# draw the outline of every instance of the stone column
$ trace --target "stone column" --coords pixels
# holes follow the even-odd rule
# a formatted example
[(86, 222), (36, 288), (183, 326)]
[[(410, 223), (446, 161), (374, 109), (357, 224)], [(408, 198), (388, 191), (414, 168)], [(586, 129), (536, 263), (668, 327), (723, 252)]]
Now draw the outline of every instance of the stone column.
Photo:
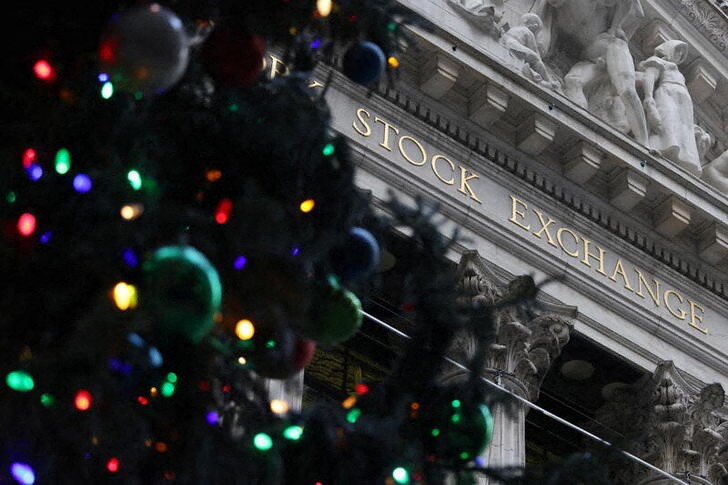
[[(612, 393), (607, 402), (597, 413), (597, 419), (628, 439), (629, 451), (667, 472), (692, 484), (720, 484), (728, 482), (728, 423), (718, 415), (725, 403), (725, 393), (721, 384), (711, 384), (701, 388), (687, 382), (670, 360), (659, 363), (654, 373), (646, 375), (632, 385), (626, 385)], [(623, 468), (620, 477), (623, 482), (644, 485), (667, 485), (674, 482), (643, 466), (636, 464), (631, 467)]]
[[(537, 400), (541, 384), (553, 361), (559, 356), (564, 345), (568, 342), (571, 330), (570, 320), (576, 316), (577, 308), (549, 303), (540, 302), (522, 311), (508, 307), (498, 314), (495, 341), (490, 345), (484, 376), (520, 397), (533, 401)], [(525, 462), (525, 418), (528, 411), (523, 405), (512, 400), (493, 406), (491, 410), (494, 418), (494, 433), (492, 443), (482, 455), (488, 467), (524, 466)], [(509, 284), (502, 284), (475, 251), (463, 254), (459, 269), (461, 290), (464, 298), (484, 304), (492, 304), (509, 298)], [(473, 355), (476, 343), (471, 336), (462, 335), (456, 341), (452, 352), (456, 359), (463, 360)], [(464, 378), (467, 374), (463, 371), (455, 371), (447, 375), (447, 379)], [(481, 478), (479, 483), (486, 484), (487, 480)]]

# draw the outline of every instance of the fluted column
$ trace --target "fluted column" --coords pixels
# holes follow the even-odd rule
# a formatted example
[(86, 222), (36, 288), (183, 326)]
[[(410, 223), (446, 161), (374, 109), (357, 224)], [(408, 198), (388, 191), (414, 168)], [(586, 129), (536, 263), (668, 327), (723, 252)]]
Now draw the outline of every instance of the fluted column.
[[(498, 314), (496, 338), (489, 348), (487, 363), (482, 375), (518, 396), (533, 401), (538, 398), (540, 387), (553, 361), (559, 356), (564, 345), (568, 342), (571, 330), (570, 320), (576, 316), (576, 307), (542, 303), (532, 308), (533, 312), (520, 312), (506, 309)], [(494, 418), (494, 432), (492, 442), (483, 455), (486, 464), (490, 467), (524, 466), (525, 462), (525, 418), (528, 410), (523, 404), (509, 400), (492, 406), (491, 412)], [(514, 285), (501, 283), (475, 251), (464, 254), (459, 265), (460, 282), (463, 298), (483, 304), (492, 304), (509, 298), (508, 288)], [(453, 354), (456, 358), (467, 359), (475, 351), (475, 340), (471, 337), (462, 334), (455, 342)], [(447, 379), (465, 378), (466, 373), (457, 371), (448, 375)], [(479, 484), (487, 484), (488, 480), (479, 477)]]

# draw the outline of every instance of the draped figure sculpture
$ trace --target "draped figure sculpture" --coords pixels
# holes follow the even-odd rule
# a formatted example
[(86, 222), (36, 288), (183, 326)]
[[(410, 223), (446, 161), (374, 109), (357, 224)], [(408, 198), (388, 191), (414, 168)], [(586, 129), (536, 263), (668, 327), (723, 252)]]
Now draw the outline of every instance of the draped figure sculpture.
[(700, 157), (696, 140), (692, 99), (686, 85), (684, 77), (677, 67), (687, 58), (688, 44), (678, 40), (669, 40), (655, 47), (654, 55), (641, 62), (637, 69), (642, 72), (641, 80), (644, 92), (644, 105), (648, 123), (651, 132), (650, 139), (651, 146), (663, 156), (695, 174), (700, 174), (701, 168)]
[(628, 40), (634, 32), (640, 19), (644, 14), (640, 0), (536, 0), (532, 10), (540, 17), (545, 26), (537, 38), (547, 52), (553, 52), (557, 46), (575, 61), (564, 79), (565, 95), (587, 110), (589, 106), (586, 92), (605, 81), (610, 83), (624, 107), (626, 120), (635, 139), (647, 146), (649, 142), (645, 115), (640, 97), (637, 92), (635, 66), (629, 50)]

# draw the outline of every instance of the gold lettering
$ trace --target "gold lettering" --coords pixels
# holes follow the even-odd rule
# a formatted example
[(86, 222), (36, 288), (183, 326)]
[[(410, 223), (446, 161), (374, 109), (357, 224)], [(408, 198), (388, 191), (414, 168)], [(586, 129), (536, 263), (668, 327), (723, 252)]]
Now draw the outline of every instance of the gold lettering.
[[(402, 155), (407, 161), (413, 165), (418, 166), (422, 166), (426, 163), (427, 159), (427, 155), (423, 146), (416, 140), (410, 136), (406, 135), (400, 137), (398, 143), (399, 150)], [(407, 154), (404, 149), (404, 143), (405, 139), (411, 141), (419, 149), (421, 157), (421, 161), (416, 161), (411, 158)]]
[(432, 170), (436, 177), (444, 183), (449, 185), (453, 185), (455, 180), (453, 174), (453, 177), (447, 180), (441, 176), (437, 168), (436, 162), (439, 160), (443, 160), (449, 165), (452, 172), (455, 173), (455, 168), (454, 163), (443, 155), (438, 154), (433, 156), (431, 160), (431, 166)]
[[(562, 250), (568, 255), (572, 257), (579, 258), (579, 247), (578, 243), (579, 239), (578, 235), (573, 231), (567, 228), (563, 227), (557, 231), (556, 237), (559, 244)], [(576, 249), (571, 253), (565, 246), (562, 237), (562, 233), (566, 233), (572, 236), (576, 245)]]
[(704, 309), (698, 304), (689, 299), (688, 300), (689, 305), (690, 309), (691, 318), (690, 325), (703, 333), (708, 334), (708, 329), (703, 327), (699, 326), (696, 320), (702, 323), (703, 321), (703, 316), (699, 315), (695, 312), (696, 308), (700, 310), (700, 312), (704, 313)]
[(352, 123), (352, 127), (361, 135), (365, 137), (371, 136), (371, 128), (365, 119), (363, 115), (366, 115), (367, 119), (371, 117), (370, 113), (363, 108), (359, 108), (356, 112), (357, 118), (363, 127), (361, 130), (356, 124), (356, 120)]
[(631, 291), (635, 291), (630, 284), (629, 280), (623, 266), (622, 262), (620, 258), (618, 258), (613, 271), (610, 277), (611, 280), (616, 282), (616, 274), (620, 274), (624, 282), (624, 287)]
[(598, 256), (594, 254), (589, 251), (591, 241), (583, 237), (584, 247), (584, 255), (581, 262), (587, 266), (591, 267), (589, 257), (593, 258), (599, 261), (599, 268), (596, 270), (603, 275), (608, 276), (604, 270), (604, 256), (606, 251), (602, 248), (598, 247), (599, 252)]
[(553, 219), (547, 216), (548, 221), (544, 221), (544, 216), (539, 210), (533, 209), (534, 212), (537, 216), (542, 226), (540, 230), (533, 233), (537, 238), (541, 238), (543, 233), (545, 232), (547, 236), (548, 243), (554, 247), (558, 247), (556, 242), (548, 230), (548, 226), (555, 222)]
[(270, 79), (275, 79), (279, 75), (284, 75), (282, 76), (288, 75), (289, 71), (287, 66), (283, 62), (282, 60), (272, 55), (271, 56)]
[(314, 79), (313, 79), (309, 81), (311, 83), (307, 86), (310, 88), (321, 88), (325, 87), (325, 85), (319, 81)]
[(390, 129), (392, 129), (396, 135), (400, 131), (395, 127), (387, 122), (383, 120), (378, 117), (375, 117), (375, 122), (381, 122), (384, 126), (384, 131), (383, 140), (379, 145), (391, 152), (391, 148), (389, 144), (390, 136)]
[(677, 313), (673, 307), (671, 306), (668, 297), (673, 294), (679, 302), (679, 303), (683, 303), (684, 301), (683, 297), (673, 289), (669, 289), (664, 292), (663, 298), (665, 305), (670, 313), (677, 318), (681, 320), (685, 319), (687, 313), (681, 308), (679, 309), (680, 313)]
[(643, 274), (639, 269), (635, 268), (635, 272), (637, 273), (638, 280), (638, 284), (636, 294), (637, 295), (645, 299), (642, 289), (644, 283), (644, 286), (647, 290), (655, 305), (655, 306), (660, 307), (660, 281), (656, 279), (653, 279), (655, 285), (654, 289), (649, 286)]
[(512, 213), (509, 221), (528, 231), (530, 230), (530, 225), (524, 225), (520, 223), (516, 217), (517, 216), (525, 220), (525, 212), (518, 211), (518, 204), (522, 205), (524, 210), (529, 209), (526, 203), (516, 198), (515, 196), (511, 195), (512, 205)]
[[(479, 203), (481, 203), (472, 189), (467, 181), (474, 179), (479, 179), (478, 174), (472, 173), (466, 177), (468, 170), (460, 165), (459, 167), (461, 173), (460, 180), (460, 186), (458, 191), (468, 196), (474, 200)], [(467, 187), (467, 193), (466, 189)]]

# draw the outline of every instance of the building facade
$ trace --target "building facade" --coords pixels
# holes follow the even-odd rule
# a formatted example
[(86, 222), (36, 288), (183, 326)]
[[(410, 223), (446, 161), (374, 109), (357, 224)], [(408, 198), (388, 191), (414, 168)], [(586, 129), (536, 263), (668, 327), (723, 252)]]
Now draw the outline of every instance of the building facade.
[[(399, 60), (397, 83), (368, 92), (336, 71), (326, 96), (334, 113), (334, 128), (349, 138), (359, 164), (358, 185), (371, 192), (375, 204), (387, 200), (390, 189), (403, 199), (422, 196), (438, 202), (445, 218), (444, 233), (458, 227), (464, 241), (451, 255), (470, 296), (496, 301), (514, 276), (532, 273), (537, 281), (556, 278), (544, 287), (543, 308), (532, 321), (502, 320), (485, 375), (516, 393), (615, 443), (639, 428), (639, 440), (623, 441), (629, 452), (690, 483), (718, 483), (728, 480), (728, 413), (724, 392), (728, 384), (728, 14), (707, 0), (399, 0), (431, 23), (411, 28), (416, 41)], [(589, 445), (567, 430), (548, 432), (553, 424), (525, 408), (515, 413), (496, 412), (496, 436), (486, 455), (490, 464), (520, 464), (543, 461)], [(671, 481), (637, 464), (614, 473), (620, 483), (667, 483)], [(270, 57), (268, 67), (275, 72), (280, 62)], [(467, 351), (467, 338), (455, 352)]]

